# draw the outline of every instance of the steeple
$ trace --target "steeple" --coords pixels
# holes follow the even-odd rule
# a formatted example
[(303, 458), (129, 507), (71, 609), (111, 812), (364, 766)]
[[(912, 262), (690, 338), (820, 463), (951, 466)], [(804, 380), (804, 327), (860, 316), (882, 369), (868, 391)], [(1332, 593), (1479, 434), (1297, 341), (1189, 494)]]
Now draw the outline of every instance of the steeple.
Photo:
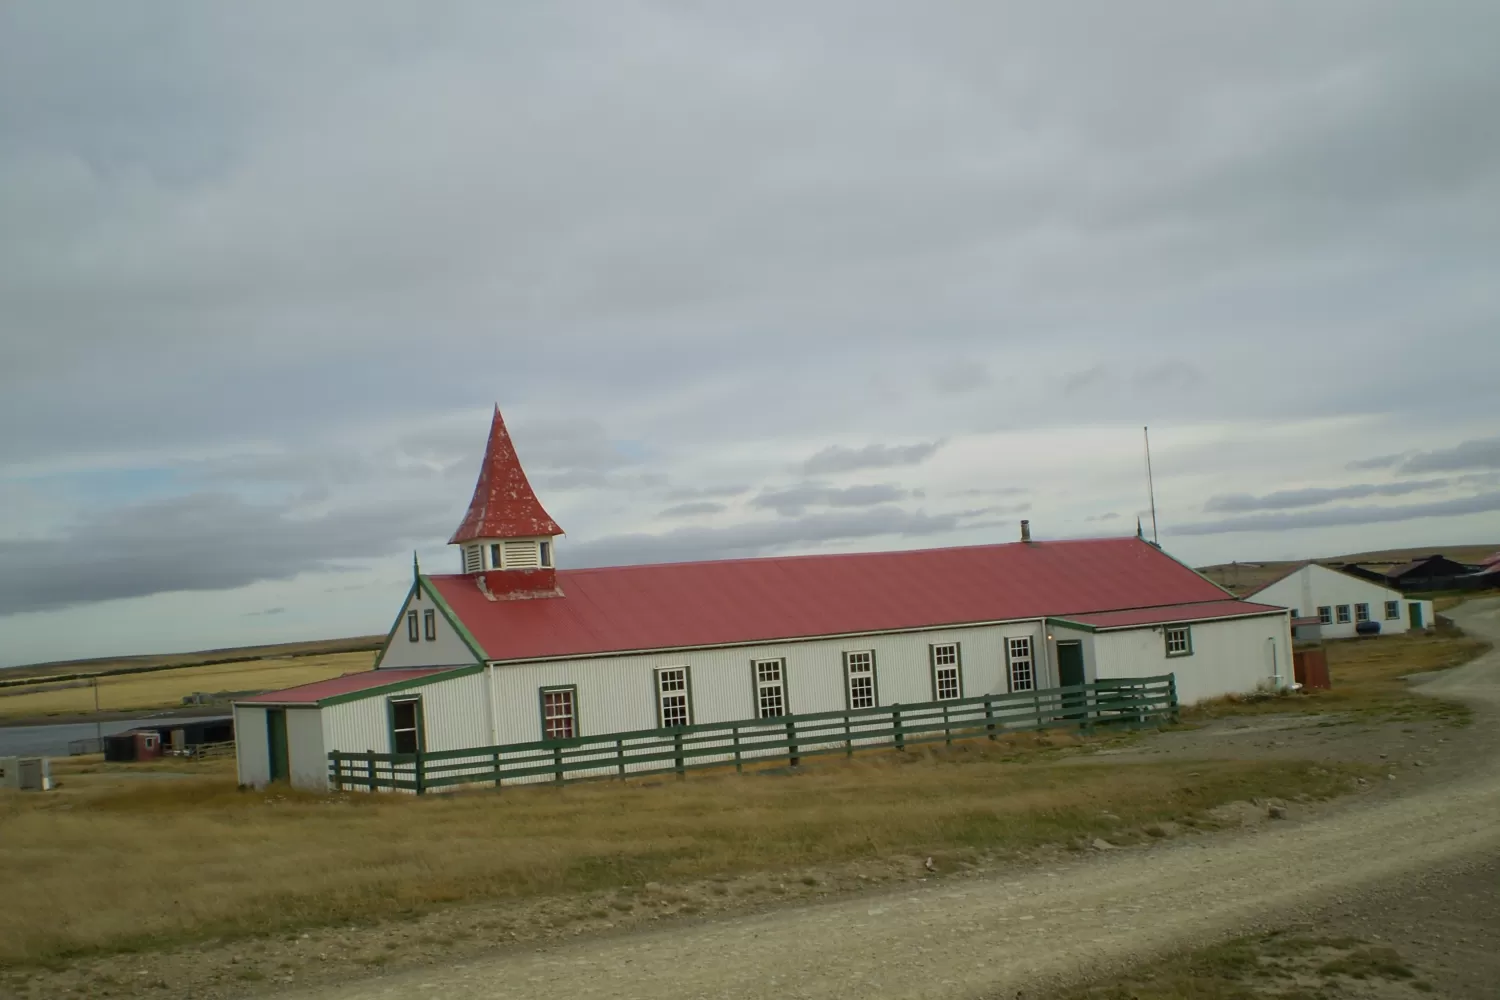
[(564, 532), (539, 502), (518, 459), (508, 431), (497, 404), (476, 487), (464, 519), (449, 543), (461, 546), (463, 572), (478, 577), (480, 586), (493, 599), (557, 596), (552, 541)]

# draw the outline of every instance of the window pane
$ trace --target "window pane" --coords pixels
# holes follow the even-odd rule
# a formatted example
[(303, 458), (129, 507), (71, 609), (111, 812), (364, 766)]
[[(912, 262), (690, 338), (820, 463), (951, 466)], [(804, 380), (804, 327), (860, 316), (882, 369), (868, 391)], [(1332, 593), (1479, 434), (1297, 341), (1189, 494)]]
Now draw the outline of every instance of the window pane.
[(417, 613), (414, 609), (413, 611), (408, 612), (407, 619), (408, 633), (409, 641), (414, 642), (419, 641), (419, 630)]
[(574, 737), (574, 692), (569, 690), (543, 692), (544, 739), (568, 739)]
[(958, 673), (956, 667), (941, 667), (936, 671), (937, 689), (937, 700), (949, 700), (956, 699), (960, 696)]
[(436, 616), (434, 610), (428, 609), (423, 612), (425, 638), (430, 641), (436, 639)]

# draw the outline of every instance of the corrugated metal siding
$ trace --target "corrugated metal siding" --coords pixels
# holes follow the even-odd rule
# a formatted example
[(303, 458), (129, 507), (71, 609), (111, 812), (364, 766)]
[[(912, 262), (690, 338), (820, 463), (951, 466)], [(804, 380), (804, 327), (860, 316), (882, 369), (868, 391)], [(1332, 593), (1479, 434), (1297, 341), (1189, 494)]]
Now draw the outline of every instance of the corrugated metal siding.
[(1192, 624), (1192, 656), (1167, 657), (1163, 630), (1157, 627), (1097, 633), (1094, 637), (1097, 675), (1101, 679), (1176, 674), (1179, 702), (1186, 704), (1234, 693), (1250, 693), (1273, 684), (1273, 670), (1279, 667), (1282, 685), (1290, 683), (1292, 674), (1291, 637), (1286, 617), (1260, 617)]
[[(1360, 603), (1370, 604), (1372, 618), (1381, 623), (1381, 634), (1400, 634), (1409, 630), (1409, 618), (1403, 595), (1396, 590), (1315, 564), (1311, 564), (1253, 594), (1254, 601), (1296, 609), (1303, 617), (1316, 617), (1320, 606), (1335, 608), (1340, 605), (1350, 605), (1350, 622), (1339, 624), (1335, 613), (1333, 623), (1320, 626), (1322, 639), (1349, 638), (1357, 635), (1353, 606)], [(1395, 619), (1385, 620), (1384, 607), (1386, 601), (1400, 601), (1401, 614)]]
[[(930, 642), (960, 642), (965, 696), (1006, 691), (1003, 638), (1030, 635), (1038, 648), (1044, 636), (1037, 622), (1019, 624), (840, 640), (823, 640), (672, 654), (653, 654), (495, 667), (499, 743), (527, 742), (542, 739), (538, 698), (541, 687), (577, 685), (579, 735), (589, 735), (656, 728), (657, 724), (653, 671), (662, 667), (690, 666), (694, 723), (714, 723), (749, 719), (755, 716), (751, 666), (752, 660), (785, 658), (789, 712), (801, 714), (845, 709), (843, 658), (844, 651), (875, 650), (879, 705), (933, 701), (928, 649)], [(1039, 686), (1051, 686), (1051, 658), (1038, 655)]]
[[(475, 656), (457, 632), (440, 612), (436, 616), (436, 640), (425, 639), (424, 613), (428, 610), (437, 611), (436, 604), (419, 593), (412, 597), (399, 613), (395, 631), (380, 663), (381, 669), (389, 669), (467, 665), (476, 662)], [(414, 610), (418, 615), (418, 641), (410, 642), (406, 618), (407, 613)]]
[[(390, 699), (421, 695), (426, 749), (433, 752), (492, 745), (486, 700), (485, 674), (478, 673), (404, 690), (396, 695), (381, 695), (322, 708), (321, 713), (325, 752), (336, 750), (348, 753), (391, 753), (387, 704)], [(322, 763), (326, 773), (326, 755)]]
[(286, 715), (288, 750), (288, 765), (291, 783), (294, 787), (324, 791), (327, 787), (327, 762), (320, 708), (287, 708)]
[(263, 708), (248, 706), (234, 706), (237, 771), (239, 785), (262, 787), (270, 782), (270, 769), (265, 712)]
[(1086, 682), (1092, 683), (1098, 679), (1094, 633), (1073, 630), (1058, 626), (1055, 626), (1049, 630), (1053, 638), (1049, 644), (1050, 660), (1052, 664), (1056, 664), (1056, 645), (1060, 642), (1076, 641), (1081, 644), (1084, 660)]

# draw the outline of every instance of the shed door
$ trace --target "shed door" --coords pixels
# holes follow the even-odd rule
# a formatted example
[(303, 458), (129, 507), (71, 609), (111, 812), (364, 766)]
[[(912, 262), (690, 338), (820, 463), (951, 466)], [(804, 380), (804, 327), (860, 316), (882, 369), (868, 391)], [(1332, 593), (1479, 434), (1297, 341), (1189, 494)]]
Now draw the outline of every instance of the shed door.
[(285, 709), (266, 709), (267, 741), (269, 757), (269, 773), (271, 781), (287, 780), (289, 776), (288, 761), (288, 748)]
[(1407, 606), (1409, 607), (1410, 625), (1411, 629), (1422, 629), (1424, 626), (1422, 605), (1418, 602), (1412, 602)]
[[(1083, 649), (1081, 641), (1063, 641), (1057, 643), (1057, 659), (1059, 679), (1059, 686), (1066, 688), (1080, 686), (1086, 683)], [(1064, 718), (1082, 718), (1086, 713), (1086, 692), (1067, 693), (1063, 697), (1063, 705), (1067, 709)]]

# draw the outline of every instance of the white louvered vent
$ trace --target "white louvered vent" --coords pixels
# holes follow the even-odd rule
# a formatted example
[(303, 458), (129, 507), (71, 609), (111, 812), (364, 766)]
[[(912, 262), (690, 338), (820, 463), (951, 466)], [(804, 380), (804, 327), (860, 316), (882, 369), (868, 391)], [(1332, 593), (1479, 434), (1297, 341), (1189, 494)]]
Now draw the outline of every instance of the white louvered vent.
[(539, 567), (540, 563), (537, 542), (530, 540), (506, 541), (503, 550), (504, 568), (528, 568)]
[(468, 545), (463, 547), (463, 564), (465, 573), (478, 573), (482, 567), (481, 548), (477, 545)]

